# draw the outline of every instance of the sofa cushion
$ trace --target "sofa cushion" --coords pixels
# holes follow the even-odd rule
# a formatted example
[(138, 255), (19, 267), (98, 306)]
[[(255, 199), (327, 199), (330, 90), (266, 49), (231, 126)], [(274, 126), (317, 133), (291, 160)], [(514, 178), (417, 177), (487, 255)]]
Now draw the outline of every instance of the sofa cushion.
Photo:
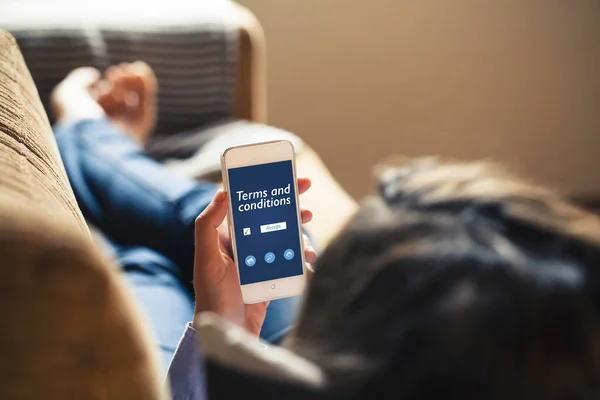
[(82, 232), (87, 234), (87, 228), (70, 186), (45, 112), (42, 106), (36, 89), (15, 40), (8, 33), (0, 31), (0, 191), (5, 198), (9, 198), (12, 202), (26, 205), (55, 220), (63, 223), (77, 225)]

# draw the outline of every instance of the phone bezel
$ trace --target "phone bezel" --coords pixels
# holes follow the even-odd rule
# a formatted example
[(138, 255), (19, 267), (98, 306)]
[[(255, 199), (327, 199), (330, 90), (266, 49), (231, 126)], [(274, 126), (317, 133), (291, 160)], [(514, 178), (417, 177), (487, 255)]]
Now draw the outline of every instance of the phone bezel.
[[(233, 253), (242, 292), (244, 303), (249, 304), (293, 296), (301, 294), (304, 290), (306, 283), (306, 277), (307, 273), (304, 252), (304, 244), (300, 213), (294, 149), (291, 141), (281, 140), (230, 147), (221, 156), (223, 183), (226, 189), (229, 202), (228, 208), (228, 219)], [(301, 250), (302, 274), (295, 276), (242, 285), (240, 279), (240, 264), (237, 256), (236, 239), (234, 233), (231, 192), (229, 185), (228, 169), (270, 163), (280, 161), (292, 161), (292, 166), (296, 203), (296, 212), (299, 230), (298, 234)]]

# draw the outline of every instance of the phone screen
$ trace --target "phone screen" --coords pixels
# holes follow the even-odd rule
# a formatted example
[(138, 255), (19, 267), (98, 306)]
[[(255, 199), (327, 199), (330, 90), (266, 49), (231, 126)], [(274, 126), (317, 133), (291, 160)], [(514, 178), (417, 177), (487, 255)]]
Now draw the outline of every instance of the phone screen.
[(235, 236), (237, 257), (240, 275), (240, 281), (242, 285), (294, 276), (303, 274), (303, 267), (300, 243), (293, 169), (292, 160), (283, 161), (228, 169), (228, 176)]

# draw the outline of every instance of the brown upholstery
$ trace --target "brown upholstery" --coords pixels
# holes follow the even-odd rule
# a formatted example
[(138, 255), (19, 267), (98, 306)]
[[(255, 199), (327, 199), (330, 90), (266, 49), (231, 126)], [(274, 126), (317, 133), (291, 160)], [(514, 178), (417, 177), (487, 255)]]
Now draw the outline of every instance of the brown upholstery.
[(252, 12), (240, 5), (235, 4), (235, 19), (238, 26), (238, 52), (237, 75), (235, 89), (234, 109), (232, 115), (238, 118), (263, 123), (267, 123), (266, 74), (266, 69), (264, 33), (262, 27)]
[(10, 196), (12, 201), (24, 204), (64, 223), (77, 225), (85, 233), (87, 228), (69, 185), (46, 115), (43, 109), (36, 89), (19, 50), (12, 37), (4, 31), (0, 33), (0, 196)]
[(117, 273), (104, 262), (91, 242), (87, 228), (66, 177), (48, 121), (29, 73), (14, 39), (8, 34), (0, 32), (0, 266), (0, 322), (0, 399), (166, 399), (155, 354), (126, 290)]

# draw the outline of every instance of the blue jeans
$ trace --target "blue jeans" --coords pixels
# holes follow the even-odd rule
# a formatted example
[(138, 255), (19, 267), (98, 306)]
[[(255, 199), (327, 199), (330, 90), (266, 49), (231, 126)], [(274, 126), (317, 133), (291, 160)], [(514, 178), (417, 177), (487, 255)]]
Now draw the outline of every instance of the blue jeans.
[[(210, 202), (217, 188), (214, 183), (193, 181), (173, 174), (147, 156), (136, 142), (130, 139), (108, 120), (82, 120), (74, 124), (55, 126), (54, 131), (67, 174), (79, 205), (86, 220), (101, 230), (111, 243), (123, 269), (125, 277), (152, 326), (163, 356), (166, 370), (187, 323), (192, 319), (194, 307), (193, 293), (194, 219)], [(274, 300), (269, 306), (261, 337), (271, 342), (278, 342), (288, 330), (294, 317), (298, 299)]]

